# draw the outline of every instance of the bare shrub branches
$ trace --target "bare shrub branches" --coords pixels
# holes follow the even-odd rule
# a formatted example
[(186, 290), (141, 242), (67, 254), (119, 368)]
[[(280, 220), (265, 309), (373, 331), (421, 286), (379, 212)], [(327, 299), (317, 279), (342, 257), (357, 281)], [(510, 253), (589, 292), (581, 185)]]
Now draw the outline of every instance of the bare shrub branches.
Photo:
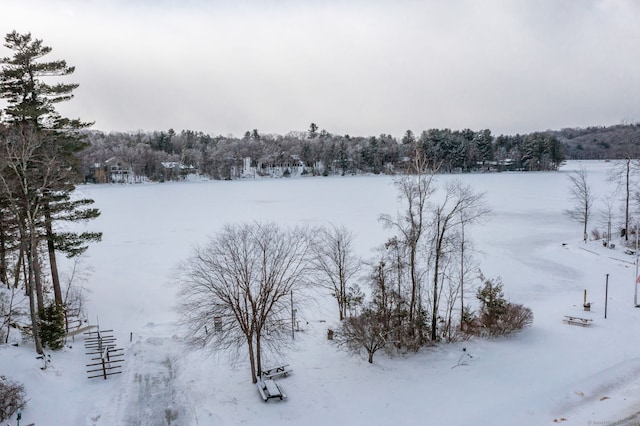
[(0, 376), (0, 421), (8, 420), (12, 415), (26, 403), (26, 393), (23, 385), (9, 379), (4, 376)]
[(385, 324), (384, 319), (379, 317), (374, 311), (367, 309), (357, 317), (350, 317), (342, 321), (340, 328), (334, 339), (338, 345), (344, 347), (351, 352), (356, 353), (360, 353), (363, 349), (368, 354), (368, 363), (373, 363), (373, 357), (375, 353), (386, 345), (386, 339), (391, 331)]

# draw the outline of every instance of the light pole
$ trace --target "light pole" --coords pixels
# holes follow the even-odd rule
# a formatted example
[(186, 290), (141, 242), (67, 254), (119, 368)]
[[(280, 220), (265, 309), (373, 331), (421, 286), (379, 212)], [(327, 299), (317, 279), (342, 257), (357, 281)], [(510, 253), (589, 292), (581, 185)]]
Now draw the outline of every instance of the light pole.
[(295, 339), (295, 331), (294, 327), (295, 319), (295, 313), (296, 311), (293, 306), (293, 292), (291, 289), (291, 329), (292, 339)]
[(609, 275), (607, 272), (606, 276), (606, 280), (605, 299), (605, 306), (604, 317), (605, 319), (607, 318), (607, 314), (608, 296), (608, 289)]
[(638, 243), (638, 237), (639, 239), (638, 230), (638, 224), (636, 224), (636, 245), (635, 250), (636, 258), (635, 267), (634, 288), (635, 288), (634, 295), (634, 306), (636, 307), (640, 307), (638, 304), (638, 286), (640, 279), (638, 275), (638, 264), (639, 260)]

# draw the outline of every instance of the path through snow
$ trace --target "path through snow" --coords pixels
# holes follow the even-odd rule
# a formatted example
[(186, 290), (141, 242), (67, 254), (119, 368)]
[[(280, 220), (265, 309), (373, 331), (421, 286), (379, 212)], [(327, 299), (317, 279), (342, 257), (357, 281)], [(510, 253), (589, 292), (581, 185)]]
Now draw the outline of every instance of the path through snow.
[(166, 327), (156, 327), (152, 323), (144, 329), (144, 335), (137, 336), (134, 342), (130, 344), (125, 353), (125, 366), (121, 377), (117, 377), (118, 384), (115, 399), (100, 416), (96, 426), (108, 425), (143, 426), (188, 425), (193, 423), (186, 408), (184, 394), (177, 389), (175, 380), (181, 348), (181, 344), (176, 337), (166, 337), (172, 335)]

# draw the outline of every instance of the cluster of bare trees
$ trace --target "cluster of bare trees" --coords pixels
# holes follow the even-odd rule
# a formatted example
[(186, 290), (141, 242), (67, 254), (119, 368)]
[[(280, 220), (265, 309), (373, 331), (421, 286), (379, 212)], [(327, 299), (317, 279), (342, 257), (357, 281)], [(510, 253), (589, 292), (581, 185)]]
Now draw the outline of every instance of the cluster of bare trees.
[[(435, 180), (436, 167), (424, 160), (414, 162), (416, 174), (395, 179), (402, 208), (395, 216), (383, 215), (380, 219), (386, 228), (396, 232), (378, 251), (378, 258), (367, 265), (368, 273), (364, 279), (370, 284), (370, 297), (363, 303), (359, 314), (345, 318), (342, 322), (336, 336), (337, 343), (354, 352), (365, 351), (371, 364), (375, 352), (383, 348), (415, 350), (424, 345), (444, 341), (453, 341), (469, 335), (490, 336), (508, 334), (530, 325), (533, 319), (531, 310), (521, 305), (513, 304), (504, 299), (501, 280), (488, 280), (483, 277), (473, 257), (472, 245), (466, 228), (483, 220), (491, 213), (484, 201), (484, 194), (474, 192), (472, 188), (453, 179), (440, 187)], [(475, 301), (476, 310), (471, 309), (470, 294)], [(477, 280), (482, 285), (476, 289)]]
[[(582, 226), (584, 243), (588, 243), (589, 235), (588, 230), (589, 224), (593, 222), (594, 214), (599, 213), (600, 221), (591, 231), (593, 238), (598, 239), (604, 236), (606, 245), (610, 242), (613, 233), (619, 229), (622, 241), (628, 245), (634, 242), (629, 243), (629, 235), (635, 233), (636, 224), (640, 222), (640, 191), (637, 184), (640, 176), (640, 162), (637, 158), (638, 150), (634, 147), (629, 149), (625, 158), (615, 161), (607, 176), (608, 181), (616, 185), (615, 191), (604, 195), (602, 205), (598, 212), (595, 209), (596, 196), (588, 180), (588, 174), (584, 166), (568, 175), (571, 206), (563, 211), (567, 216)], [(615, 205), (621, 203), (620, 215), (615, 214)], [(604, 232), (599, 229), (605, 227)], [(635, 224), (633, 223), (635, 215)]]
[[(439, 188), (434, 178), (438, 167), (417, 156), (414, 165), (415, 174), (400, 177), (395, 180), (402, 209), (395, 215), (382, 215), (380, 219), (384, 226), (395, 233), (379, 250), (378, 259), (369, 265), (368, 281), (371, 289), (371, 299), (366, 303), (360, 316), (344, 321), (341, 330), (342, 336), (337, 339), (342, 342), (355, 332), (355, 328), (369, 331), (367, 351), (371, 363), (373, 352), (391, 340), (396, 347), (415, 349), (426, 343), (455, 339), (465, 323), (465, 313), (469, 316), (470, 310), (465, 308), (465, 285), (471, 287), (470, 277), (478, 275), (477, 267), (471, 258), (470, 244), (464, 227), (480, 221), (489, 215), (490, 211), (483, 201), (483, 195), (456, 181), (452, 181)], [(363, 328), (363, 322), (369, 325)]]
[[(61, 252), (68, 256), (77, 256), (85, 250), (88, 242), (100, 240), (101, 236), (98, 232), (79, 233), (66, 231), (59, 224), (96, 218), (100, 211), (90, 206), (94, 201), (87, 199), (73, 199), (74, 184), (81, 181), (80, 164), (76, 154), (86, 146), (79, 132), (87, 123), (61, 117), (55, 108), (56, 104), (70, 99), (77, 85), (60, 83), (50, 84), (44, 79), (69, 75), (75, 70), (62, 60), (46, 62), (41, 59), (52, 50), (30, 34), (20, 34), (14, 31), (5, 37), (5, 46), (14, 52), (13, 56), (0, 59), (0, 97), (7, 99), (7, 108), (0, 112), (0, 245), (0, 282), (14, 292), (20, 288), (28, 296), (31, 323), (28, 328), (34, 340), (36, 351), (42, 354), (43, 344), (55, 348), (59, 343), (60, 320), (50, 325), (51, 318), (46, 318), (47, 305), (53, 305), (54, 318), (59, 318), (65, 307), (64, 293), (60, 281), (56, 257)], [(13, 307), (9, 306), (7, 315), (11, 315)]]
[[(337, 341), (351, 348), (366, 348), (371, 362), (375, 352), (392, 340), (397, 347), (415, 349), (428, 342), (454, 340), (466, 322), (474, 321), (465, 303), (465, 286), (469, 287), (478, 270), (470, 255), (471, 251), (465, 227), (482, 220), (490, 213), (483, 201), (483, 195), (456, 181), (447, 184), (439, 191), (434, 178), (436, 170), (424, 160), (415, 162), (416, 174), (398, 177), (396, 183), (403, 208), (396, 216), (384, 215), (380, 221), (396, 234), (378, 249), (378, 258), (366, 263), (353, 253), (353, 234), (343, 226), (334, 225), (312, 229), (286, 228), (271, 224), (228, 225), (204, 246), (197, 248), (176, 270), (175, 282), (179, 288), (180, 312), (191, 343), (198, 347), (247, 349), (253, 382), (260, 378), (265, 354), (269, 357), (285, 344), (294, 321), (298, 299), (313, 288), (326, 290), (335, 298), (341, 327), (336, 334)], [(368, 298), (358, 285), (364, 281), (369, 286)]]
[[(369, 362), (373, 362), (374, 353), (383, 348), (415, 350), (424, 345), (443, 341), (451, 341), (470, 335), (490, 336), (508, 334), (532, 324), (533, 313), (526, 307), (508, 302), (504, 297), (500, 280), (488, 280), (483, 277), (473, 257), (472, 245), (465, 228), (486, 219), (491, 212), (484, 202), (484, 195), (453, 179), (441, 186), (436, 183), (435, 176), (437, 169), (423, 158), (414, 163), (415, 174), (396, 178), (401, 210), (395, 215), (382, 215), (380, 221), (395, 234), (379, 247), (377, 259), (367, 265), (368, 273), (364, 278), (370, 285), (370, 296), (362, 305), (359, 314), (344, 318), (336, 335), (337, 343), (354, 352), (366, 351)], [(475, 301), (476, 310), (471, 309), (469, 293)], [(476, 289), (476, 281), (481, 281), (482, 286)]]
[(628, 243), (630, 233), (635, 230), (632, 221), (634, 213), (636, 217), (636, 225), (640, 220), (640, 191), (638, 188), (638, 180), (640, 177), (640, 148), (635, 144), (630, 144), (625, 152), (624, 158), (616, 161), (609, 174), (608, 179), (617, 185), (614, 197), (621, 197), (623, 206), (623, 218), (621, 221), (621, 236), (624, 237), (624, 241)]

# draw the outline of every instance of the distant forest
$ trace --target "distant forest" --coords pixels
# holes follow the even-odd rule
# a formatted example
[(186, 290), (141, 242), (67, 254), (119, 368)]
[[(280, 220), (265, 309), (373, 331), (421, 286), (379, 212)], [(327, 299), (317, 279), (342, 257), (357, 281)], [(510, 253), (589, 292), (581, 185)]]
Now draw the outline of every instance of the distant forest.
[(567, 128), (557, 131), (546, 132), (559, 139), (563, 147), (567, 159), (598, 159), (602, 160), (609, 159), (639, 158), (640, 150), (640, 123), (633, 124), (623, 124), (605, 127)]
[(189, 174), (196, 173), (215, 179), (236, 179), (244, 176), (349, 175), (366, 173), (387, 174), (404, 173), (417, 152), (424, 155), (444, 173), (517, 170), (524, 171), (556, 170), (565, 159), (600, 159), (636, 157), (634, 150), (640, 141), (640, 124), (540, 132), (521, 135), (492, 135), (491, 130), (470, 130), (430, 129), (417, 135), (408, 130), (400, 140), (389, 135), (366, 137), (331, 134), (312, 123), (307, 131), (290, 132), (285, 135), (262, 134), (257, 130), (247, 131), (242, 138), (211, 135), (191, 130), (176, 131), (130, 132), (87, 132), (89, 147), (80, 153), (86, 181), (99, 183), (115, 182), (179, 180)]

